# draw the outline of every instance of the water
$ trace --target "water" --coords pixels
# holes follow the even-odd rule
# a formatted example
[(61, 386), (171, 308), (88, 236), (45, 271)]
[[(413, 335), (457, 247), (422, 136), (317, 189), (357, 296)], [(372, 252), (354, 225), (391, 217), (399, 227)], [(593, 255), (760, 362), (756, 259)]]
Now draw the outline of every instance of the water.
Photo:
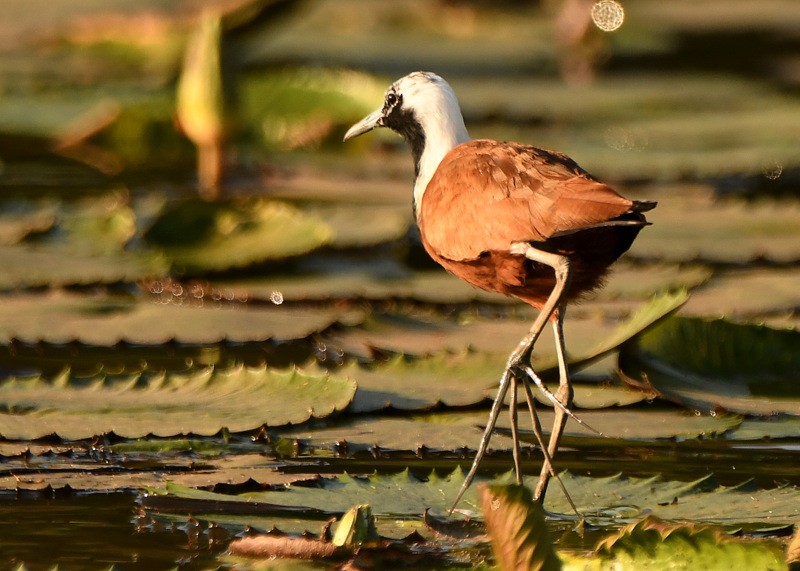
[(183, 569), (200, 569), (214, 567), (216, 552), (209, 548), (209, 542), (202, 534), (194, 539), (181, 528), (170, 524), (140, 526), (135, 496), (129, 493), (80, 495), (58, 499), (0, 498), (0, 564), (4, 569), (15, 568), (23, 562), (28, 570), (47, 569), (57, 565), (60, 570), (106, 569), (112, 566), (119, 570), (155, 570), (179, 567)]

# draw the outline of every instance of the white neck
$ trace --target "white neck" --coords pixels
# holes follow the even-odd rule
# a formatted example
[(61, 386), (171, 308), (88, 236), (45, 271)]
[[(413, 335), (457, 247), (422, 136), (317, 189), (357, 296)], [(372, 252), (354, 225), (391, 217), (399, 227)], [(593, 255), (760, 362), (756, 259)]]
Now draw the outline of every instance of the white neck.
[(455, 131), (446, 134), (449, 136), (441, 136), (434, 138), (426, 138), (426, 142), (424, 151), (420, 159), (418, 174), (415, 181), (413, 194), (416, 213), (418, 215), (424, 193), (433, 175), (444, 157), (451, 149), (460, 144), (469, 141), (470, 139), (462, 120), (460, 131)]
[(419, 214), (424, 193), (430, 181), (443, 158), (454, 147), (470, 140), (460, 109), (454, 95), (450, 92), (452, 99), (449, 104), (435, 107), (436, 111), (431, 113), (424, 113), (417, 117), (425, 134), (424, 150), (418, 162), (413, 194), (414, 198), (415, 214)]

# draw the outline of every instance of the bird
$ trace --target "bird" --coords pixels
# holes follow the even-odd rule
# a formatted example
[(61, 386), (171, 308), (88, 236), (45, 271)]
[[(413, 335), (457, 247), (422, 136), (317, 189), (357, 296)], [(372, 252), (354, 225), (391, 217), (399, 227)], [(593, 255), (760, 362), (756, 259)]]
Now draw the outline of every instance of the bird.
[[(539, 311), (529, 331), (509, 355), (475, 458), (451, 509), (451, 514), (477, 474), (510, 387), (509, 404), (516, 482), (522, 483), (517, 426), (517, 389), (522, 382), (534, 431), (539, 439), (544, 459), (533, 497), (543, 503), (550, 478), (556, 475), (552, 464), (572, 406), (573, 392), (568, 373), (563, 327), (567, 305), (601, 286), (612, 264), (629, 249), (641, 229), (649, 224), (644, 213), (654, 208), (657, 202), (629, 200), (590, 174), (567, 155), (521, 143), (469, 137), (456, 94), (448, 82), (434, 72), (416, 71), (396, 80), (386, 91), (381, 106), (350, 127), (344, 136), (344, 142), (377, 128), (387, 128), (401, 135), (410, 148), (414, 161), (413, 210), (421, 241), (429, 256), (453, 275), (478, 288), (517, 298)], [(543, 387), (530, 363), (534, 345), (548, 323), (553, 327), (559, 371), (559, 386), (553, 395), (554, 421), (548, 442), (543, 441), (530, 383)]]

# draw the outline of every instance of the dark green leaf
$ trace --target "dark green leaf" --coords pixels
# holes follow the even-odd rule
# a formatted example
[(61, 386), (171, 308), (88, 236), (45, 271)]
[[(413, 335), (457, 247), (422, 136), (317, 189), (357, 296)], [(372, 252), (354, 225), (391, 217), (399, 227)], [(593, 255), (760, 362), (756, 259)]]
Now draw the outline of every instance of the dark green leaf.
[(111, 432), (122, 436), (135, 438), (150, 434), (165, 436), (184, 434), (212, 435), (225, 428), (233, 432), (253, 430), (263, 425), (276, 426), (301, 423), (311, 418), (321, 418), (346, 408), (355, 393), (355, 382), (345, 378), (333, 377), (325, 372), (304, 372), (296, 369), (276, 370), (265, 367), (235, 367), (219, 371), (210, 367), (188, 375), (160, 375), (144, 378), (137, 376), (119, 379), (73, 379), (67, 372), (50, 383), (38, 378), (6, 380), (0, 384), (0, 401), (4, 412), (0, 414), (0, 435), (9, 439), (34, 439), (55, 433), (65, 439), (82, 439)]
[(720, 408), (743, 413), (766, 415), (780, 413), (800, 415), (800, 332), (792, 330), (780, 330), (758, 325), (737, 324), (720, 319), (710, 320), (695, 318), (673, 317), (625, 345), (620, 354), (620, 367), (623, 374), (638, 384), (643, 384), (658, 391), (663, 396), (681, 403), (707, 410)]
[(325, 222), (313, 216), (307, 215), (285, 203), (256, 199), (218, 203), (208, 203), (198, 199), (181, 202), (168, 207), (145, 234), (145, 238), (155, 246), (160, 247), (178, 268), (189, 272), (218, 271), (305, 254), (330, 242), (333, 237), (332, 230)]

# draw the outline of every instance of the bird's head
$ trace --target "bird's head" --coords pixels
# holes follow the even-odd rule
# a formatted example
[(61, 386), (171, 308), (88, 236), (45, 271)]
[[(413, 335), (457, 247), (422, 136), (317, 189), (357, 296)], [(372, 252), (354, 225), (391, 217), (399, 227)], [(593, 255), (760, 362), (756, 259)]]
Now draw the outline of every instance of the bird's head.
[(442, 139), (455, 144), (469, 140), (456, 96), (448, 83), (436, 73), (418, 71), (410, 74), (394, 82), (385, 92), (383, 105), (352, 126), (343, 137), (345, 141), (379, 127), (387, 127), (397, 132), (407, 140), (415, 154), (421, 154), (425, 147), (426, 139), (431, 141)]
[(411, 148), (415, 166), (414, 205), (417, 212), (427, 185), (443, 157), (454, 147), (469, 140), (456, 95), (448, 83), (438, 75), (430, 72), (414, 72), (394, 82), (386, 91), (382, 105), (350, 128), (344, 136), (345, 141), (379, 127), (387, 127), (402, 135)]

